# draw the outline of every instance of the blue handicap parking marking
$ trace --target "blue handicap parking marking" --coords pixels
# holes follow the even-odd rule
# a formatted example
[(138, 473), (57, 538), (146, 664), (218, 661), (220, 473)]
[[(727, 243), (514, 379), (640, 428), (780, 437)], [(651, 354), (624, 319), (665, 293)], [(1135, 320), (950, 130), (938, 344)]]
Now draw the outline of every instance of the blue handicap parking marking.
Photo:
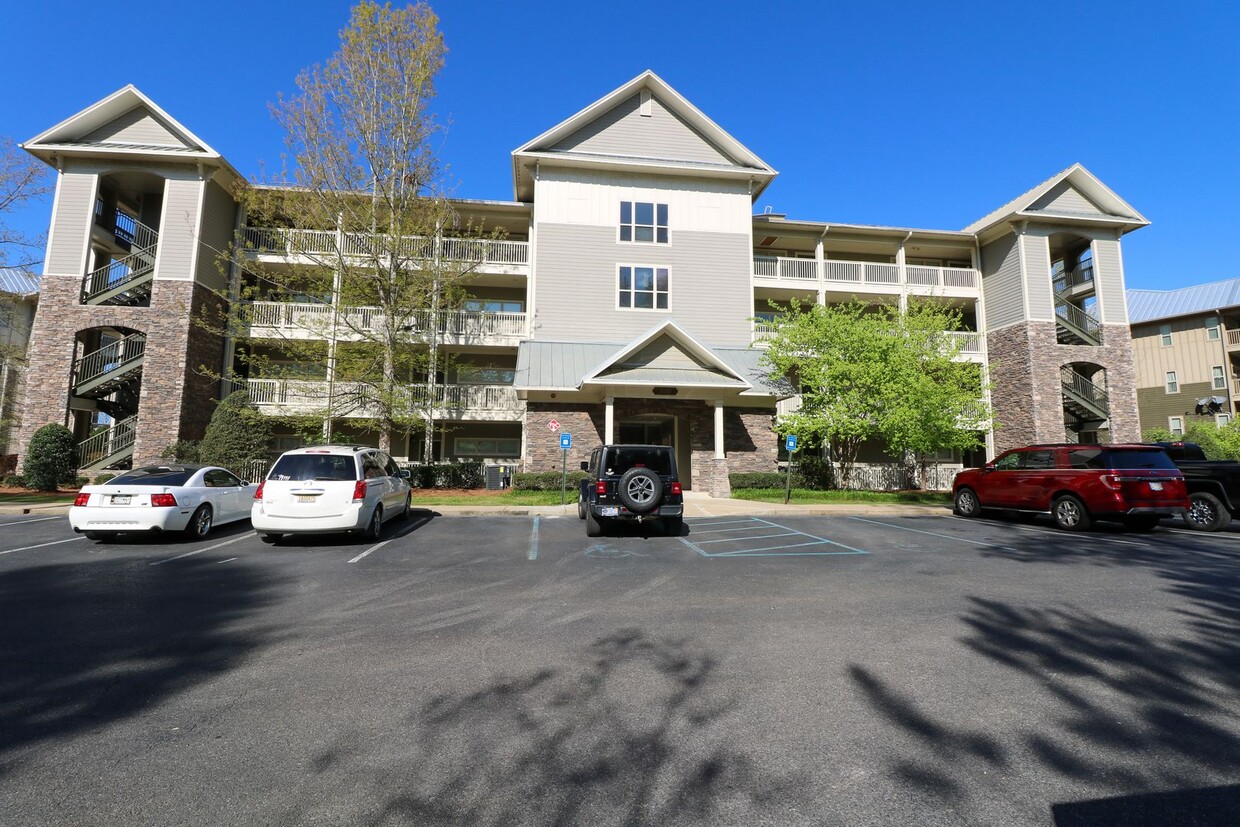
[(690, 529), (689, 537), (678, 538), (701, 556), (709, 558), (770, 556), (833, 556), (869, 554), (866, 551), (756, 517), (696, 520), (688, 521)]

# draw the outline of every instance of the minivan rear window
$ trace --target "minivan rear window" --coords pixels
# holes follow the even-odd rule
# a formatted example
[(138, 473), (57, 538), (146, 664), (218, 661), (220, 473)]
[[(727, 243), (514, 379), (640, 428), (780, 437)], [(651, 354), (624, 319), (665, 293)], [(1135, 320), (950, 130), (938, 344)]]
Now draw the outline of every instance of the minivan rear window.
[(645, 467), (657, 474), (667, 476), (672, 474), (670, 450), (622, 448), (612, 448), (607, 450), (607, 454), (604, 460), (604, 467), (608, 475), (620, 475), (635, 467)]
[(352, 481), (357, 479), (356, 465), (354, 457), (345, 455), (293, 454), (280, 457), (266, 479), (280, 481), (322, 481), (345, 480)]

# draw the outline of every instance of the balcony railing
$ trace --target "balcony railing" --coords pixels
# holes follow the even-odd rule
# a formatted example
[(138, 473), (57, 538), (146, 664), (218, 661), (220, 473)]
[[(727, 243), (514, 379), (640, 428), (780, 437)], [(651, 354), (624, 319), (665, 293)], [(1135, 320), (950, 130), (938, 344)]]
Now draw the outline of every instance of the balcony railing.
[[(246, 248), (254, 252), (280, 255), (385, 257), (390, 253), (389, 238), (362, 233), (338, 233), (334, 231), (320, 230), (246, 227), (242, 232)], [(445, 261), (474, 262), (483, 265), (528, 265), (528, 241), (442, 238), (437, 251), (433, 238), (422, 236), (405, 236), (400, 238), (398, 254), (408, 259), (431, 260), (436, 254)]]
[(1054, 292), (1059, 293), (1081, 285), (1093, 282), (1093, 265), (1089, 263), (1080, 266), (1070, 271), (1054, 273), (1053, 279)]
[[(444, 336), (476, 338), (505, 337), (522, 337), (526, 335), (526, 314), (483, 311), (445, 311), (435, 314), (436, 324), (431, 323), (432, 315), (428, 310), (414, 315), (402, 326), (406, 331), (416, 335), (434, 331)], [(266, 302), (251, 302), (246, 309), (246, 316), (251, 328), (275, 328), (283, 332), (304, 331), (316, 336), (330, 336), (332, 320), (332, 306), (327, 304)], [(384, 318), (378, 307), (342, 307), (338, 335), (347, 336), (350, 330), (374, 331), (382, 327)]]
[(74, 387), (84, 384), (135, 361), (144, 355), (146, 339), (145, 334), (133, 334), (109, 344), (75, 361), (73, 369)]
[(982, 334), (971, 331), (952, 331), (947, 333), (948, 336), (960, 343), (959, 355), (978, 356), (982, 354)]
[[(435, 384), (432, 408), (462, 411), (521, 411), (523, 404), (511, 385)], [(245, 386), (256, 405), (273, 405), (315, 409), (327, 409), (329, 400), (329, 383), (325, 380), (251, 379)], [(365, 416), (368, 412), (367, 400), (369, 387), (363, 383), (339, 381), (331, 387), (334, 408), (341, 411), (341, 415)], [(410, 409), (427, 408), (428, 390), (425, 385), (411, 384), (402, 386), (401, 391)]]
[[(819, 261), (811, 259), (770, 256), (755, 256), (753, 260), (754, 278), (764, 280), (772, 280), (799, 285), (815, 284), (821, 281), (827, 284), (864, 285), (899, 285), (901, 268), (893, 263), (828, 260)], [(974, 269), (910, 265), (905, 267), (906, 283), (913, 286), (975, 289), (979, 284), (977, 273)]]

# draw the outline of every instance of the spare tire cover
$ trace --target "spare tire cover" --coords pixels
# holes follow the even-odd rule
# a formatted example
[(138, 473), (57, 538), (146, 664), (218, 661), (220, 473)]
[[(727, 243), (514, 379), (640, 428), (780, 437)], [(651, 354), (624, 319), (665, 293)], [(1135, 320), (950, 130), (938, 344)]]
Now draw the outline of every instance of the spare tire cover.
[(649, 469), (639, 467), (630, 469), (620, 479), (618, 486), (618, 496), (623, 505), (634, 513), (643, 514), (654, 510), (662, 499), (663, 491), (663, 484), (659, 476)]

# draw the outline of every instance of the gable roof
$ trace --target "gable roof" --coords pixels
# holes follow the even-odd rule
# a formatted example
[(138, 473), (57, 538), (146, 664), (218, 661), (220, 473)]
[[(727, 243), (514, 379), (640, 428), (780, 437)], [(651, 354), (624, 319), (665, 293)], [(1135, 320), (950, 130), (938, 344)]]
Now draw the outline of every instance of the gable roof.
[[(1059, 218), (1088, 221), (1118, 228), (1121, 233), (1144, 226), (1150, 222), (1080, 164), (1076, 163), (1005, 204), (967, 227), (963, 231), (981, 235), (997, 225), (1016, 220)], [(1070, 189), (1075, 191), (1075, 197), (1064, 194)]]
[[(736, 370), (707, 347), (696, 340), (673, 320), (669, 320), (655, 326), (603, 360), (592, 370), (582, 377), (581, 384), (612, 384), (618, 379), (621, 384), (687, 384), (734, 387), (747, 390), (752, 386)], [(673, 371), (676, 375), (662, 376), (652, 375), (647, 377), (641, 372), (621, 371), (632, 374), (625, 378), (609, 376), (609, 372), (625, 366), (626, 359), (637, 354), (663, 336), (670, 338), (688, 355), (703, 366), (704, 370)], [(652, 368), (647, 371), (662, 372), (668, 368)]]
[(1210, 312), (1240, 306), (1240, 278), (1235, 278), (1170, 290), (1126, 289), (1126, 297), (1130, 325), (1151, 321)]
[[(752, 179), (754, 200), (778, 173), (725, 131), (655, 74), (648, 70), (513, 151), (513, 174), (515, 198), (526, 201), (532, 200), (533, 170), (538, 163), (583, 165), (603, 169), (646, 169), (697, 176), (708, 175)], [(692, 134), (706, 150), (698, 153), (669, 152), (641, 143), (623, 151), (606, 149), (591, 139), (621, 120), (641, 97), (646, 92), (686, 135)]]
[(53, 166), (57, 156), (75, 156), (134, 158), (159, 158), (181, 161), (198, 161), (226, 169), (235, 176), (241, 177), (218, 152), (180, 123), (134, 86), (129, 84), (23, 143), (21, 147)]

